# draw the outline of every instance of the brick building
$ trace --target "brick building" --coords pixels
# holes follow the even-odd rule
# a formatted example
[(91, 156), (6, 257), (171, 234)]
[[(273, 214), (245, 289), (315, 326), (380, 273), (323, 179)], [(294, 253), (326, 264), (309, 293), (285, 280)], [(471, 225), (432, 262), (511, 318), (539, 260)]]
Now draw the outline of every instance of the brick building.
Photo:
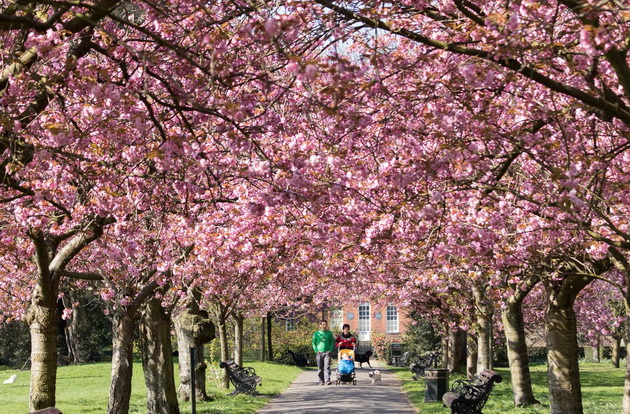
[(331, 311), (329, 317), (329, 325), (334, 334), (340, 331), (343, 324), (349, 324), (352, 332), (356, 334), (360, 343), (365, 343), (366, 345), (371, 341), (373, 334), (383, 334), (389, 339), (400, 338), (401, 340), (407, 329), (407, 326), (410, 321), (406, 314), (397, 307), (393, 305), (381, 305), (364, 302), (355, 307), (349, 306), (339, 309)]

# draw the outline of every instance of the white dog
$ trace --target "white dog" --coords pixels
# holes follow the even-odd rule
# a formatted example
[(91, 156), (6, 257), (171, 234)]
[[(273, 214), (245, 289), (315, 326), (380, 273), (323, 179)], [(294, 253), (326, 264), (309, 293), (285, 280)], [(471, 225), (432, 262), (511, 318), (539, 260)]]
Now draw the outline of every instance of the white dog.
[(10, 384), (14, 382), (16, 380), (17, 376), (18, 375), (14, 374), (10, 376), (10, 378), (4, 381), (3, 384)]
[(371, 385), (381, 385), (381, 374), (379, 370), (374, 370), (376, 371), (373, 371), (368, 374), (371, 379)]

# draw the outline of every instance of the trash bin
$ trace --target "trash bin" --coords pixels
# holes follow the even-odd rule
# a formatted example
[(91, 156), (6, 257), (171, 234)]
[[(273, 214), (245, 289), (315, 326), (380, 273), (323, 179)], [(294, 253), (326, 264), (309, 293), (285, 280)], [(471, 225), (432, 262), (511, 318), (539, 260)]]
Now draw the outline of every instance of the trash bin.
[(424, 372), (426, 387), (424, 402), (442, 402), (442, 396), (448, 391), (449, 385), (449, 369), (426, 369)]

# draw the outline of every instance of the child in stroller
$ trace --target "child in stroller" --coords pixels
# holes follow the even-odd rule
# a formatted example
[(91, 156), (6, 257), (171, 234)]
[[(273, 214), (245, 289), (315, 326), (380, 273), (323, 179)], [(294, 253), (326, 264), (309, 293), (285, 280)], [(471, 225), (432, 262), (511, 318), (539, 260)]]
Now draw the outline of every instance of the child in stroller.
[(354, 365), (354, 349), (338, 349), (338, 364), (336, 372), (336, 385), (339, 385), (341, 383), (348, 383), (352, 382), (354, 386), (357, 383), (355, 374)]
[(346, 383), (351, 382), (356, 386), (356, 378), (354, 370), (355, 355), (354, 351), (356, 347), (356, 339), (350, 332), (350, 327), (348, 324), (344, 324), (342, 328), (342, 332), (338, 335), (335, 342), (338, 350), (338, 364), (336, 374), (336, 386), (340, 383)]

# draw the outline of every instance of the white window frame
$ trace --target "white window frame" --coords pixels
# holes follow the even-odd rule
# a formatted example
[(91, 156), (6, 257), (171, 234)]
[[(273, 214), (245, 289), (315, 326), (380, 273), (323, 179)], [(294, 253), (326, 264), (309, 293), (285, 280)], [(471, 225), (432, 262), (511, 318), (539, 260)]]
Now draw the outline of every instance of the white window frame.
[(364, 302), (358, 305), (358, 339), (360, 342), (369, 341), (371, 340), (371, 307), (369, 302)]
[(386, 334), (396, 334), (400, 333), (399, 318), (399, 313), (397, 307), (392, 305), (388, 305), (386, 309)]
[(285, 321), (285, 327), (286, 331), (290, 331), (297, 330), (297, 323), (295, 319), (296, 318), (287, 318)]
[(335, 335), (342, 330), (341, 328), (343, 324), (343, 309), (339, 308), (332, 308), (329, 313), (330, 322), (329, 320), (330, 329), (333, 333)]

